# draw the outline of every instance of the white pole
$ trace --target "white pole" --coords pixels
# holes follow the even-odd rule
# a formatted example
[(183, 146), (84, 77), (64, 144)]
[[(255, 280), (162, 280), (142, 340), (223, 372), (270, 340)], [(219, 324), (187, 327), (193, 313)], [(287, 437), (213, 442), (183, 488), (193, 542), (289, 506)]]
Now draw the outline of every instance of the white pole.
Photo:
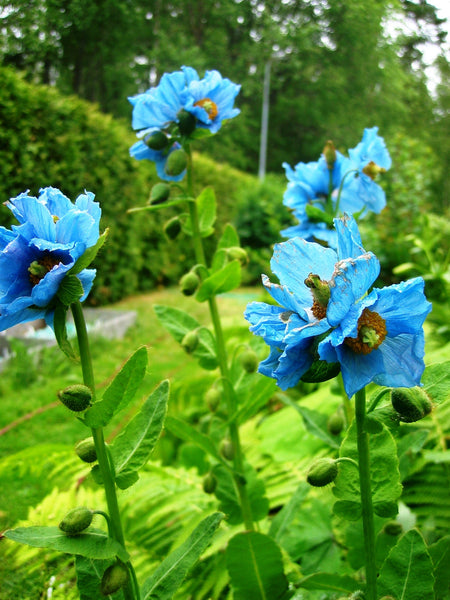
[(264, 73), (263, 96), (261, 127), (260, 147), (258, 176), (260, 180), (264, 179), (266, 171), (267, 143), (268, 133), (269, 111), (270, 78), (271, 64), (271, 60), (268, 60), (265, 65)]

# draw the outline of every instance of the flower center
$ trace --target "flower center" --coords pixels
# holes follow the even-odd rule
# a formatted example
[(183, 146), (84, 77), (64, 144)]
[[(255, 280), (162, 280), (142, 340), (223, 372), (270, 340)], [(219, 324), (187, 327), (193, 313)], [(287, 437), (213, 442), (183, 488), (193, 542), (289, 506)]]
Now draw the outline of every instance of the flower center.
[(384, 319), (377, 313), (365, 308), (358, 320), (358, 332), (356, 338), (347, 337), (344, 341), (353, 351), (359, 354), (368, 354), (379, 347), (384, 340), (387, 334), (386, 324)]
[(28, 269), (29, 273), (29, 279), (32, 284), (37, 285), (54, 266), (60, 264), (60, 261), (47, 252), (43, 254), (40, 260), (36, 260), (31, 263)]
[(194, 103), (194, 106), (199, 106), (204, 109), (207, 113), (210, 119), (213, 120), (217, 117), (218, 113), (218, 108), (215, 102), (208, 98), (203, 98), (205, 99), (201, 99)]
[(383, 168), (378, 166), (375, 162), (371, 161), (361, 170), (373, 180), (375, 180), (376, 176), (381, 173), (381, 174), (386, 172), (387, 171)]
[(320, 279), (319, 275), (310, 273), (303, 283), (311, 290), (313, 297), (313, 304), (311, 309), (314, 316), (318, 319), (325, 318), (328, 303), (330, 295), (329, 283)]

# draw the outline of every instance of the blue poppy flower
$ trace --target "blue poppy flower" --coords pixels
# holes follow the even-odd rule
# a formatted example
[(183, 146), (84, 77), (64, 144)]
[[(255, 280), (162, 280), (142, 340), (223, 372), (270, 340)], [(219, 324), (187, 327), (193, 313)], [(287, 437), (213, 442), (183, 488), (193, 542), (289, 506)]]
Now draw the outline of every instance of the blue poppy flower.
[[(53, 321), (53, 301), (65, 276), (87, 249), (95, 245), (99, 237), (99, 226), (101, 210), (92, 193), (86, 192), (78, 197), (74, 204), (58, 189), (49, 187), (40, 190), (39, 198), (32, 197), (25, 192), (5, 203), (20, 223), (9, 230), (0, 226), (0, 330), (6, 329), (14, 325), (43, 317), (51, 326)], [(83, 292), (81, 300), (86, 298), (91, 288), (95, 275), (95, 270), (85, 269), (76, 275), (82, 284)]]
[(364, 252), (355, 220), (351, 217), (336, 219), (337, 251), (297, 238), (275, 245), (271, 267), (281, 284), (272, 284), (267, 276), (263, 275), (263, 284), (279, 306), (258, 302), (249, 303), (244, 316), (250, 322), (252, 332), (261, 336), (271, 349), (269, 357), (259, 365), (259, 371), (276, 379), (279, 386), (284, 390), (295, 385), (316, 360), (314, 341), (340, 322), (358, 299), (366, 293), (379, 274), (379, 262), (373, 254)]
[(381, 289), (373, 289), (371, 293), (354, 304), (327, 338), (318, 344), (318, 352), (322, 360), (340, 363), (346, 394), (350, 397), (371, 382), (390, 387), (411, 387), (419, 385), (424, 368), (424, 344), (423, 323), (432, 306), (424, 296), (424, 281), (420, 277)]
[(234, 101), (242, 86), (233, 83), (228, 78), (222, 78), (221, 74), (216, 70), (206, 71), (204, 79), (196, 80), (192, 79), (185, 90), (182, 95), (185, 98), (184, 109), (194, 115), (198, 120), (199, 127), (208, 129), (212, 133), (216, 133), (220, 128), (223, 122), (236, 116), (240, 113), (240, 110), (234, 107)]
[(180, 144), (176, 142), (163, 150), (155, 150), (148, 147), (144, 140), (140, 140), (133, 145), (130, 149), (130, 155), (138, 160), (142, 160), (147, 159), (155, 162), (157, 173), (159, 178), (166, 181), (172, 181), (177, 182), (182, 180), (186, 174), (186, 170), (176, 176), (167, 174), (165, 169), (170, 153), (175, 150), (181, 148)]

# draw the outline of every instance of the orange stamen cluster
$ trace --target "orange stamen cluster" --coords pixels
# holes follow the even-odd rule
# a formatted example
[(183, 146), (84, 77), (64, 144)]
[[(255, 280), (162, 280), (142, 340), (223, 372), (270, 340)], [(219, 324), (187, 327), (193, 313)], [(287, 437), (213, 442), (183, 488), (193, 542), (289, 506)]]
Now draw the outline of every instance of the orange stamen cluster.
[(218, 113), (218, 108), (215, 102), (208, 98), (204, 98), (194, 103), (194, 106), (199, 106), (205, 110), (207, 112), (210, 119), (213, 120), (217, 117)]
[(33, 273), (29, 270), (29, 280), (33, 285), (37, 285), (52, 268), (61, 262), (49, 253), (45, 253), (39, 260), (35, 262), (42, 267), (42, 273)]
[(315, 298), (311, 309), (313, 315), (318, 319), (322, 319), (326, 317), (327, 307), (320, 304)]
[(344, 341), (346, 345), (350, 347), (355, 353), (362, 354), (368, 354), (379, 347), (384, 340), (387, 334), (386, 324), (384, 319), (377, 313), (365, 308), (362, 313), (358, 321), (357, 329), (358, 333), (356, 338), (347, 337)]

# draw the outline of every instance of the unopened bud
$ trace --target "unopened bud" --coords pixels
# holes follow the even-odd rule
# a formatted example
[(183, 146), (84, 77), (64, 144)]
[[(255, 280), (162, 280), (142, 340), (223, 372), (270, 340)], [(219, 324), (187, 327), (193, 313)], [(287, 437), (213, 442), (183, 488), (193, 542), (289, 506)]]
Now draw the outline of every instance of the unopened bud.
[(209, 494), (213, 494), (216, 488), (217, 484), (217, 480), (215, 476), (212, 472), (210, 472), (204, 477), (203, 482), (203, 489), (205, 493)]
[(342, 431), (344, 427), (344, 418), (341, 410), (338, 410), (329, 417), (327, 421), (327, 428), (330, 433), (335, 436), (339, 435)]
[(187, 157), (186, 152), (182, 149), (174, 149), (169, 155), (165, 167), (165, 171), (167, 175), (172, 176), (176, 176), (181, 175), (187, 166)]
[(336, 153), (336, 149), (333, 142), (334, 141), (328, 140), (325, 145), (323, 152), (327, 165), (328, 169), (332, 170), (337, 157)]
[(391, 389), (391, 399), (393, 407), (398, 414), (401, 421), (408, 423), (416, 422), (429, 414), (432, 409), (432, 404), (430, 399), (424, 390), (420, 387), (416, 386), (416, 387), (407, 388), (403, 387)]
[(170, 187), (167, 183), (159, 182), (152, 187), (149, 199), (149, 204), (154, 205), (163, 203), (167, 201), (170, 195)]
[(183, 294), (187, 296), (190, 296), (194, 294), (198, 288), (199, 284), (200, 284), (200, 280), (198, 276), (194, 271), (191, 271), (182, 276), (179, 283), (180, 289)]
[(59, 528), (68, 535), (75, 535), (80, 533), (89, 527), (92, 521), (93, 513), (90, 509), (83, 507), (79, 507), (69, 511), (59, 525)]
[(227, 249), (227, 255), (230, 260), (234, 260), (237, 259), (241, 264), (242, 265), (246, 265), (248, 262), (248, 255), (246, 251), (242, 248), (238, 246), (234, 246), (236, 247), (231, 247)]
[(154, 150), (160, 151), (164, 149), (168, 145), (169, 141), (166, 135), (161, 131), (157, 131), (145, 138), (145, 142), (147, 146)]
[(336, 460), (329, 458), (321, 458), (312, 464), (307, 474), (307, 481), (311, 486), (318, 487), (322, 487), (332, 482), (336, 479), (338, 472), (338, 466)]
[(197, 347), (199, 342), (199, 338), (197, 330), (193, 330), (186, 333), (182, 340), (181, 344), (184, 350), (189, 354), (193, 353)]
[(75, 412), (81, 412), (87, 409), (91, 404), (93, 395), (91, 389), (82, 384), (74, 384), (58, 392), (58, 398), (66, 407)]
[(187, 136), (191, 134), (195, 130), (196, 126), (196, 119), (194, 115), (183, 109), (177, 114), (178, 120), (179, 130), (181, 134)]
[(206, 402), (211, 412), (215, 412), (217, 409), (220, 403), (222, 395), (219, 389), (212, 387), (206, 392), (205, 397)]
[(222, 456), (227, 460), (231, 461), (234, 459), (235, 453), (234, 447), (232, 442), (231, 441), (231, 440), (226, 439), (222, 441), (222, 443), (220, 449)]
[(103, 596), (107, 596), (113, 594), (122, 588), (128, 580), (128, 571), (124, 564), (117, 561), (116, 563), (107, 568), (104, 573), (101, 582), (100, 591)]
[(87, 463), (91, 463), (97, 460), (95, 445), (93, 438), (89, 437), (77, 443), (75, 447), (75, 451), (79, 458), (83, 461)]
[(164, 232), (169, 239), (172, 240), (176, 239), (181, 231), (181, 223), (179, 217), (175, 216), (167, 222), (164, 226)]
[(249, 349), (240, 354), (240, 363), (244, 370), (248, 373), (253, 373), (257, 370), (258, 364), (258, 358), (256, 354), (253, 350)]
[(401, 524), (397, 521), (390, 521), (384, 525), (383, 530), (388, 535), (397, 537), (398, 536), (403, 532), (403, 528)]

